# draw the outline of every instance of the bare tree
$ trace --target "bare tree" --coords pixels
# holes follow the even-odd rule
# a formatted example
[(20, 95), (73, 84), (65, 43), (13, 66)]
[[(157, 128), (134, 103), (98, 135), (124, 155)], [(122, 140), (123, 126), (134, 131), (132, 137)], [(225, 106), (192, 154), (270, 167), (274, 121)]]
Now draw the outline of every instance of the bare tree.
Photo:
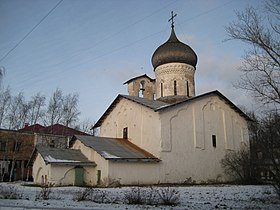
[(96, 135), (96, 131), (97, 130), (93, 129), (92, 128), (95, 123), (95, 122), (92, 121), (88, 118), (82, 120), (78, 123), (80, 124), (76, 126), (75, 129), (79, 130), (88, 134), (95, 136)]
[(263, 167), (272, 174), (273, 179), (274, 179), (273, 185), (275, 188), (280, 198), (280, 115), (276, 112), (272, 113), (271, 111), (267, 117), (260, 122), (259, 123), (259, 128), (257, 133), (258, 141), (256, 142), (259, 149), (262, 154), (262, 160), (264, 164)]
[(10, 89), (8, 88), (2, 90), (0, 87), (0, 129), (3, 126), (8, 110), (9, 107), (11, 102), (11, 96)]
[(46, 120), (45, 118), (46, 123), (52, 125), (58, 123), (60, 123), (66, 126), (70, 126), (77, 122), (79, 117), (80, 113), (78, 110), (78, 98), (79, 98), (78, 94), (69, 94), (64, 96), (63, 93), (60, 89), (56, 89), (49, 101), (49, 102), (46, 114)]
[(226, 174), (227, 174), (233, 178), (234, 180), (243, 184), (246, 184), (254, 182), (254, 180), (252, 176), (252, 164), (250, 155), (250, 151), (248, 147), (244, 147), (240, 149), (242, 150), (236, 151), (228, 151), (225, 156), (221, 161), (221, 165), (224, 169)]
[(68, 127), (69, 126), (74, 124), (78, 119), (78, 115), (79, 117), (80, 113), (78, 110), (78, 94), (69, 94), (63, 97), (63, 99), (62, 120), (62, 124)]
[(44, 96), (39, 93), (37, 93), (37, 94), (31, 97), (31, 99), (28, 104), (29, 104), (30, 109), (29, 122), (31, 124), (35, 124), (42, 118), (44, 114), (43, 107), (45, 106), (45, 102), (46, 100), (45, 96)]
[(237, 86), (250, 92), (256, 99), (264, 104), (272, 104), (278, 108), (280, 107), (280, 4), (279, 0), (267, 0), (262, 11), (252, 7), (245, 8), (245, 11), (236, 13), (237, 17), (237, 21), (230, 23), (226, 30), (230, 39), (239, 40), (250, 45), (251, 49), (245, 53), (243, 64), (240, 68), (243, 74), (240, 81)]
[(13, 97), (12, 97), (10, 106), (9, 107), (7, 118), (8, 124), (9, 129), (19, 129), (23, 127), (24, 123), (25, 123), (30, 109), (29, 105), (25, 102), (24, 94), (21, 92), (19, 94)]
[(49, 101), (49, 102), (46, 114), (46, 118), (45, 120), (47, 124), (53, 125), (60, 122), (61, 118), (62, 118), (63, 102), (63, 95), (61, 90), (60, 89), (56, 89), (54, 93), (52, 95)]

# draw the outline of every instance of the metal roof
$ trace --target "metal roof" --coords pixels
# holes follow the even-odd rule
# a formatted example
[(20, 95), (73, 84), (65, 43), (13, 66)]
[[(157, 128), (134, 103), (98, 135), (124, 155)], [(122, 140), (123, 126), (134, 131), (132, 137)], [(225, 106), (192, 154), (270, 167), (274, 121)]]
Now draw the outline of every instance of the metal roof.
[(173, 108), (185, 103), (191, 103), (202, 98), (208, 97), (211, 95), (215, 95), (217, 96), (230, 106), (230, 107), (247, 120), (250, 121), (252, 120), (241, 110), (227, 98), (221, 93), (217, 90), (216, 90), (209, 92), (196, 96), (184, 99), (182, 99), (178, 102), (170, 104), (159, 100), (152, 100), (135, 96), (122, 95), (118, 95), (117, 97), (111, 104), (105, 112), (96, 123), (93, 127), (94, 128), (100, 127), (103, 122), (110, 113), (121, 99), (124, 98), (144, 106), (153, 110), (154, 111), (162, 111), (166, 110), (170, 108)]
[(96, 166), (96, 163), (92, 161), (89, 161), (79, 150), (71, 149), (47, 148), (49, 147), (47, 147), (37, 146), (36, 148), (38, 153), (41, 155), (44, 160), (46, 164), (66, 165), (89, 165)]
[(106, 118), (111, 112), (121, 99), (125, 98), (129, 100), (145, 106), (148, 108), (155, 110), (159, 109), (160, 108), (166, 106), (170, 104), (157, 100), (150, 100), (148, 99), (135, 96), (123, 95), (118, 95), (115, 99), (107, 109), (101, 117), (96, 123), (93, 127), (94, 128), (95, 128), (99, 127)]
[(160, 161), (160, 160), (148, 152), (140, 148), (132, 143), (128, 140), (126, 139), (122, 139), (105, 137), (85, 136), (79, 135), (75, 135), (72, 139), (72, 141), (77, 139), (79, 140), (85, 145), (92, 148), (93, 149), (104, 158), (107, 160), (122, 161), (137, 161), (152, 162), (156, 162)]

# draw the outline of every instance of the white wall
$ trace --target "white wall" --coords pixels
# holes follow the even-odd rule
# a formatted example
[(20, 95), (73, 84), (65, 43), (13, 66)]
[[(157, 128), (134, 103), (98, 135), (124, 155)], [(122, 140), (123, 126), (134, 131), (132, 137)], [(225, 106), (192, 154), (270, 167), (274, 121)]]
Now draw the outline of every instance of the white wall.
[(108, 137), (123, 138), (123, 128), (128, 127), (128, 138), (131, 142), (145, 150), (151, 153), (157, 157), (160, 152), (160, 125), (159, 114), (148, 108), (131, 101), (123, 98), (116, 106), (107, 118), (105, 119), (100, 128), (100, 137)]
[(110, 161), (109, 164), (109, 179), (112, 181), (117, 181), (121, 184), (127, 185), (132, 184), (155, 184), (159, 183), (160, 177), (159, 170), (161, 162), (116, 162)]
[[(162, 160), (161, 177), (161, 182), (183, 182), (191, 179), (197, 182), (215, 180), (222, 181), (228, 178), (224, 176), (223, 168), (221, 168), (220, 161), (224, 156), (227, 150), (239, 150), (242, 144), (248, 144), (248, 139), (247, 122), (238, 113), (233, 110), (225, 103), (216, 96), (208, 97), (190, 104), (185, 104), (161, 113), (162, 125), (162, 152), (159, 158)], [(216, 148), (212, 144), (212, 135), (216, 135)]]

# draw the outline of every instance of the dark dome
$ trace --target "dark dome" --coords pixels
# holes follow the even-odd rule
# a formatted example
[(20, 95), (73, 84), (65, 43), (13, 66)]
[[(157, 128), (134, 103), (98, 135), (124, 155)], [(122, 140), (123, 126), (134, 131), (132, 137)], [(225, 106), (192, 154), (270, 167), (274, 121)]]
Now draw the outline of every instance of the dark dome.
[(197, 63), (197, 56), (191, 47), (179, 41), (174, 31), (173, 27), (171, 33), (170, 37), (167, 42), (166, 42), (157, 48), (152, 57), (152, 64), (155, 70), (159, 65), (175, 62), (185, 63), (191, 65), (195, 67)]

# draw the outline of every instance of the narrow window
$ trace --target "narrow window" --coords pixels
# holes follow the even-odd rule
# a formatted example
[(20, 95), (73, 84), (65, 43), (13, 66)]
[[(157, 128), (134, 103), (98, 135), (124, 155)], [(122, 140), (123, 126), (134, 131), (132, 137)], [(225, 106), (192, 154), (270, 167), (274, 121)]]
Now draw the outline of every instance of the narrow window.
[(126, 128), (123, 128), (123, 139), (128, 139), (128, 127), (124, 127)]
[(177, 95), (177, 83), (175, 79), (174, 82), (174, 95)]
[(189, 98), (189, 84), (187, 80), (186, 83), (186, 94)]
[(160, 84), (161, 92), (161, 97), (163, 97), (163, 83)]
[(97, 185), (100, 185), (101, 183), (101, 170), (97, 170)]
[(140, 83), (140, 97), (144, 97), (144, 96), (145, 86), (144, 88), (145, 81), (142, 80)]
[(215, 149), (216, 147), (216, 135), (212, 135), (212, 145)]

